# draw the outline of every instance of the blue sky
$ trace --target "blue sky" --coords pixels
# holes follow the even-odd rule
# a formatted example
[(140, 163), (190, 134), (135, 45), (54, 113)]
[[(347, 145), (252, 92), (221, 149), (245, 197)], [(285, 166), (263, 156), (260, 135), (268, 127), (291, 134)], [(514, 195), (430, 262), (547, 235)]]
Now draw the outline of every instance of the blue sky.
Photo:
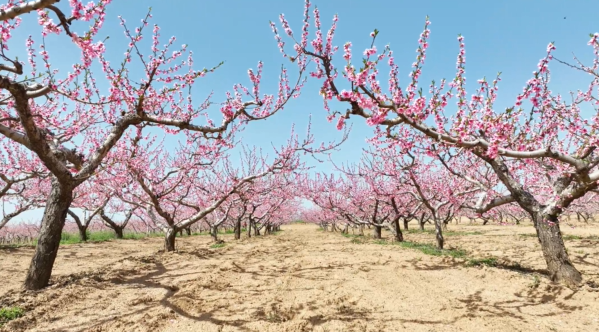
[[(415, 58), (418, 38), (427, 14), (432, 22), (428, 54), (421, 81), (425, 91), (430, 81), (453, 77), (458, 49), (457, 34), (463, 34), (466, 45), (466, 75), (471, 93), (475, 88), (476, 80), (483, 77), (492, 78), (499, 71), (503, 72), (499, 93), (499, 105), (510, 105), (530, 77), (540, 58), (544, 56), (547, 44), (553, 41), (557, 48), (555, 55), (568, 61), (573, 52), (582, 59), (591, 59), (592, 49), (586, 45), (589, 33), (598, 31), (595, 1), (577, 1), (574, 7), (571, 2), (553, 0), (535, 1), (390, 1), (313, 1), (320, 10), (324, 30), (329, 28), (333, 14), (340, 15), (334, 44), (341, 47), (347, 41), (352, 41), (356, 56), (370, 43), (369, 33), (375, 28), (380, 31), (377, 41), (379, 48), (389, 43), (395, 53), (404, 87), (408, 81), (409, 69)], [(188, 44), (194, 55), (197, 67), (211, 67), (225, 60), (224, 65), (215, 72), (199, 81), (195, 91), (199, 101), (210, 92), (214, 92), (213, 102), (224, 100), (224, 93), (236, 83), (248, 84), (247, 68), (255, 68), (258, 61), (264, 61), (262, 93), (276, 93), (279, 69), (282, 63), (293, 73), (295, 66), (281, 56), (269, 26), (269, 19), (278, 23), (278, 15), (283, 12), (298, 36), (300, 32), (304, 3), (300, 0), (275, 1), (271, 0), (252, 1), (230, 0), (211, 1), (189, 0), (165, 1), (147, 0), (143, 1), (114, 1), (109, 8), (105, 25), (100, 36), (111, 36), (106, 42), (108, 53), (116, 61), (123, 55), (127, 42), (116, 17), (121, 14), (132, 27), (140, 22), (151, 5), (153, 18), (150, 23), (159, 23), (164, 42), (172, 35), (177, 36), (177, 44)], [(332, 123), (328, 123), (318, 93), (320, 82), (312, 79), (304, 89), (300, 98), (291, 101), (284, 111), (265, 121), (252, 123), (243, 131), (243, 142), (269, 148), (271, 143), (282, 144), (288, 137), (292, 123), (301, 134), (307, 126), (308, 116), (312, 114), (313, 132), (318, 142), (339, 139), (341, 135)], [(373, 130), (356, 118), (349, 140), (332, 156), (336, 162), (357, 161)], [(579, 73), (553, 63), (553, 89), (562, 92), (584, 87), (587, 81)], [(78, 55), (74, 52), (61, 52), (70, 42), (67, 36), (56, 36), (47, 41), (53, 65), (66, 72)], [(23, 40), (29, 34), (40, 36), (35, 15), (24, 15), (24, 27), (18, 30), (13, 40)], [(315, 169), (325, 171), (331, 170), (330, 164), (321, 164)], [(16, 49), (13, 42), (13, 54), (21, 54), (22, 50)], [(62, 1), (57, 6), (67, 8), (67, 1)], [(382, 73), (381, 82), (386, 81), (387, 73)]]

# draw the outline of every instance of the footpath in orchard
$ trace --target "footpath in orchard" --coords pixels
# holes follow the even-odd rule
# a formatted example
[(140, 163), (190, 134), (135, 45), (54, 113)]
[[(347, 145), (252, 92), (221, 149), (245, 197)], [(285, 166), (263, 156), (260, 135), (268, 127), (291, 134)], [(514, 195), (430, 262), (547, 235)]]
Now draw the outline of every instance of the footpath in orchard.
[[(0, 249), (1, 271), (0, 306), (17, 305), (25, 309), (25, 316), (0, 327), (0, 331), (318, 331), (582, 331), (595, 331), (599, 323), (599, 292), (588, 286), (575, 291), (552, 284), (538, 271), (545, 265), (535, 237), (520, 235), (531, 233), (533, 227), (470, 226), (452, 225), (448, 243), (464, 250), (470, 255), (517, 259), (523, 264), (521, 270), (482, 266), (467, 267), (463, 258), (427, 255), (419, 251), (401, 246), (362, 242), (338, 233), (324, 232), (310, 224), (285, 225), (280, 233), (235, 241), (231, 235), (223, 236), (225, 247), (211, 248), (210, 236), (195, 236), (178, 239), (178, 252), (163, 253), (161, 238), (113, 241), (105, 243), (61, 246), (51, 287), (38, 292), (18, 292), (29, 261), (31, 248)], [(578, 232), (565, 244), (587, 280), (599, 274), (597, 240), (584, 240), (589, 236), (599, 234), (599, 227), (571, 230)], [(406, 234), (410, 241), (434, 243), (434, 234)]]

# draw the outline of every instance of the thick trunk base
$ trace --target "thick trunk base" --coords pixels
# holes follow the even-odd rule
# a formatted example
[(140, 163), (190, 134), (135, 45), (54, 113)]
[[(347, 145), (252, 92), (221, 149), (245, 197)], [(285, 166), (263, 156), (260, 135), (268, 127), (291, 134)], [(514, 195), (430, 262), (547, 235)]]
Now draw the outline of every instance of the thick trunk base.
[(24, 285), (24, 288), (28, 290), (38, 290), (47, 286), (49, 282), (59, 246), (63, 227), (66, 219), (68, 209), (72, 201), (72, 189), (60, 185), (57, 181), (53, 179), (51, 191), (46, 203), (46, 206), (42, 220), (39, 238), (34, 255), (31, 261)]
[(556, 217), (538, 216), (534, 220), (538, 238), (541, 245), (544, 257), (546, 261), (549, 274), (552, 281), (562, 283), (570, 287), (574, 287), (580, 284), (582, 280), (582, 275), (573, 265), (566, 250), (561, 233), (558, 221)]
[(373, 231), (373, 238), (376, 239), (381, 239), (382, 237), (382, 227), (378, 226), (374, 226)]
[(177, 230), (172, 228), (170, 228), (166, 231), (165, 238), (165, 251), (167, 252), (171, 252), (175, 251), (175, 242), (176, 238)]

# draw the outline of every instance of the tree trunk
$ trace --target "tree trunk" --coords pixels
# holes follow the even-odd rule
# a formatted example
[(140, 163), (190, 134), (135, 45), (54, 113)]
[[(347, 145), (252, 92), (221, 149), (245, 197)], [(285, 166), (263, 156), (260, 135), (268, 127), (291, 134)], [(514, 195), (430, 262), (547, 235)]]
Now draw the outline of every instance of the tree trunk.
[(424, 227), (425, 223), (422, 219), (420, 222), (419, 220), (419, 226), (421, 231), (424, 231), (425, 229)]
[(117, 240), (118, 239), (123, 239), (123, 229), (125, 228), (121, 227), (116, 227), (114, 228), (113, 228), (115, 232)]
[(210, 231), (210, 233), (212, 237), (214, 242), (218, 242), (218, 226), (211, 226)]
[(52, 270), (60, 243), (62, 230), (66, 219), (67, 211), (71, 205), (73, 195), (72, 188), (61, 185), (57, 180), (53, 178), (52, 183), (51, 191), (46, 202), (46, 206), (42, 220), (39, 237), (35, 252), (30, 264), (24, 285), (25, 289), (30, 290), (38, 290), (47, 286), (51, 276)]
[[(395, 230), (394, 239), (397, 242), (403, 242), (403, 236), (402, 232), (400, 228), (399, 219), (395, 219), (393, 222), (393, 226)], [(404, 226), (407, 226), (405, 219), (404, 220)]]
[(79, 226), (78, 224), (78, 227), (80, 239), (82, 242), (86, 242), (88, 240), (87, 227), (88, 226)]
[(444, 240), (442, 232), (442, 227), (443, 222), (440, 220), (436, 218), (435, 219), (437, 220), (434, 220), (435, 224), (436, 236), (437, 245), (438, 249), (443, 249), (444, 244)]
[(166, 252), (170, 252), (175, 251), (175, 242), (177, 230), (173, 227), (171, 227), (166, 231), (165, 236), (165, 250)]
[(404, 230), (408, 230), (409, 229), (408, 226), (409, 220), (410, 219), (406, 218), (403, 220)]
[(186, 228), (185, 227), (186, 233), (189, 237), (190, 236), (192, 235), (191, 226), (190, 226)]
[(248, 238), (251, 238), (252, 225), (252, 221), (250, 220), (249, 219), (247, 226), (247, 234)]
[(575, 268), (571, 262), (563, 241), (557, 217), (539, 215), (533, 216), (533, 218), (538, 238), (541, 245), (544, 257), (546, 261), (548, 270), (552, 281), (561, 282), (569, 286), (577, 286), (582, 280), (582, 274)]
[(236, 240), (240, 240), (241, 234), (241, 220), (239, 219), (237, 219), (235, 226), (235, 228), (234, 233), (235, 233), (234, 237)]
[(373, 238), (376, 239), (381, 239), (382, 237), (382, 227), (380, 226), (374, 226), (373, 231)]

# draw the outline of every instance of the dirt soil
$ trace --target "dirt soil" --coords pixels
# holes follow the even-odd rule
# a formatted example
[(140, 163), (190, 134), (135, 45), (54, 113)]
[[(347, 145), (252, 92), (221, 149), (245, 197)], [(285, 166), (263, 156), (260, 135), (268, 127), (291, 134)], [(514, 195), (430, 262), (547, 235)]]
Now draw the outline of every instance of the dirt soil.
[[(419, 251), (401, 246), (359, 242), (335, 233), (319, 231), (315, 225), (296, 224), (283, 227), (279, 234), (237, 241), (225, 235), (226, 247), (210, 249), (210, 237), (200, 236), (178, 239), (178, 253), (161, 253), (162, 239), (124, 240), (105, 243), (63, 246), (59, 252), (51, 287), (39, 292), (24, 292), (20, 289), (33, 249), (0, 249), (0, 307), (19, 306), (25, 310), (25, 316), (1, 326), (0, 331), (244, 331), (579, 331), (599, 331), (599, 225), (571, 228), (564, 225), (569, 253), (578, 269), (584, 273), (585, 284), (575, 290), (552, 284), (545, 275), (543, 258), (536, 238), (520, 234), (534, 234), (531, 226), (484, 226), (450, 225), (446, 241), (448, 246), (467, 250), (469, 258), (427, 255)], [(498, 258), (498, 267), (467, 266), (468, 259), (490, 257)], [(405, 234), (406, 240), (434, 244), (434, 235), (425, 233), (413, 234)]]

